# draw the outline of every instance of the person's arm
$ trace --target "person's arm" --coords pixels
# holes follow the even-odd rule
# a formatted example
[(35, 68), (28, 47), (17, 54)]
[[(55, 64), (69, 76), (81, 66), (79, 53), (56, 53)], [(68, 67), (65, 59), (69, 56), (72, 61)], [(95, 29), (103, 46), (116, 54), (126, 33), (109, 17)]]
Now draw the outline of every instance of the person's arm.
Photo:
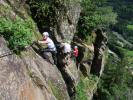
[(38, 43), (41, 44), (46, 44), (49, 43), (45, 40), (46, 41), (42, 40), (38, 40)]
[(74, 53), (76, 53), (76, 50), (73, 50)]

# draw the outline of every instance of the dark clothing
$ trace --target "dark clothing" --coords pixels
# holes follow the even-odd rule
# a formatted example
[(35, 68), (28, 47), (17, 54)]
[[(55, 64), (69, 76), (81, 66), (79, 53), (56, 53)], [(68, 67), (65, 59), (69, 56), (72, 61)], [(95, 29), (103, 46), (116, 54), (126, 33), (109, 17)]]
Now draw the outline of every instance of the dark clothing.
[(49, 58), (47, 54), (45, 53), (50, 52), (51, 52), (53, 60), (54, 60), (54, 63), (56, 66), (57, 62), (57, 51), (51, 51), (51, 50), (47, 48), (43, 48), (42, 50), (41, 48), (41, 51), (43, 55), (43, 57), (49, 61), (51, 63), (52, 63)]
[(64, 57), (66, 57), (72, 53), (68, 52), (66, 53), (64, 53)]

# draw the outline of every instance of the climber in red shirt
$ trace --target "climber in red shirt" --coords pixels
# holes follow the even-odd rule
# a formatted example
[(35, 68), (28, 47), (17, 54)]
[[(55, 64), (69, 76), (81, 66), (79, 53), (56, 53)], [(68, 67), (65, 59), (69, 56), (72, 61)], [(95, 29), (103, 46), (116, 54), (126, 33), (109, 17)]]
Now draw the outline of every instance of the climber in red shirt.
[(78, 47), (76, 45), (74, 48), (73, 54), (76, 59), (78, 56)]
[(73, 55), (74, 56), (74, 60), (78, 69), (79, 69), (79, 66), (78, 59), (77, 59), (79, 54), (78, 47), (76, 46), (74, 46)]

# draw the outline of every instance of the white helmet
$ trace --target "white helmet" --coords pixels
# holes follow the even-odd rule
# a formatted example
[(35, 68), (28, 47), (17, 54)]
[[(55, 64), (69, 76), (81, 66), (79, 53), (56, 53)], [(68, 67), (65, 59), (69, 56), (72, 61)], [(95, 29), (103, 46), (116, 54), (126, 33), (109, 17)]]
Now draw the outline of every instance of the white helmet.
[(49, 33), (47, 32), (43, 32), (43, 36), (49, 36)]
[(74, 46), (74, 48), (79, 48), (76, 46)]

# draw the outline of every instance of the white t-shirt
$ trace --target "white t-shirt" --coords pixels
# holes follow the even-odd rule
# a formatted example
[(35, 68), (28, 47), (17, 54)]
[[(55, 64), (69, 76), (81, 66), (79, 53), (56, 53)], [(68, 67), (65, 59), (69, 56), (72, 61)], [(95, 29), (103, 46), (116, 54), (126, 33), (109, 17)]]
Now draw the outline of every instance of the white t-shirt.
[(49, 42), (47, 44), (49, 49), (52, 51), (56, 51), (56, 48), (53, 41), (48, 37), (46, 41)]
[(64, 47), (64, 48), (63, 52), (66, 53), (72, 52), (71, 51), (71, 45), (67, 43), (62, 43)]

